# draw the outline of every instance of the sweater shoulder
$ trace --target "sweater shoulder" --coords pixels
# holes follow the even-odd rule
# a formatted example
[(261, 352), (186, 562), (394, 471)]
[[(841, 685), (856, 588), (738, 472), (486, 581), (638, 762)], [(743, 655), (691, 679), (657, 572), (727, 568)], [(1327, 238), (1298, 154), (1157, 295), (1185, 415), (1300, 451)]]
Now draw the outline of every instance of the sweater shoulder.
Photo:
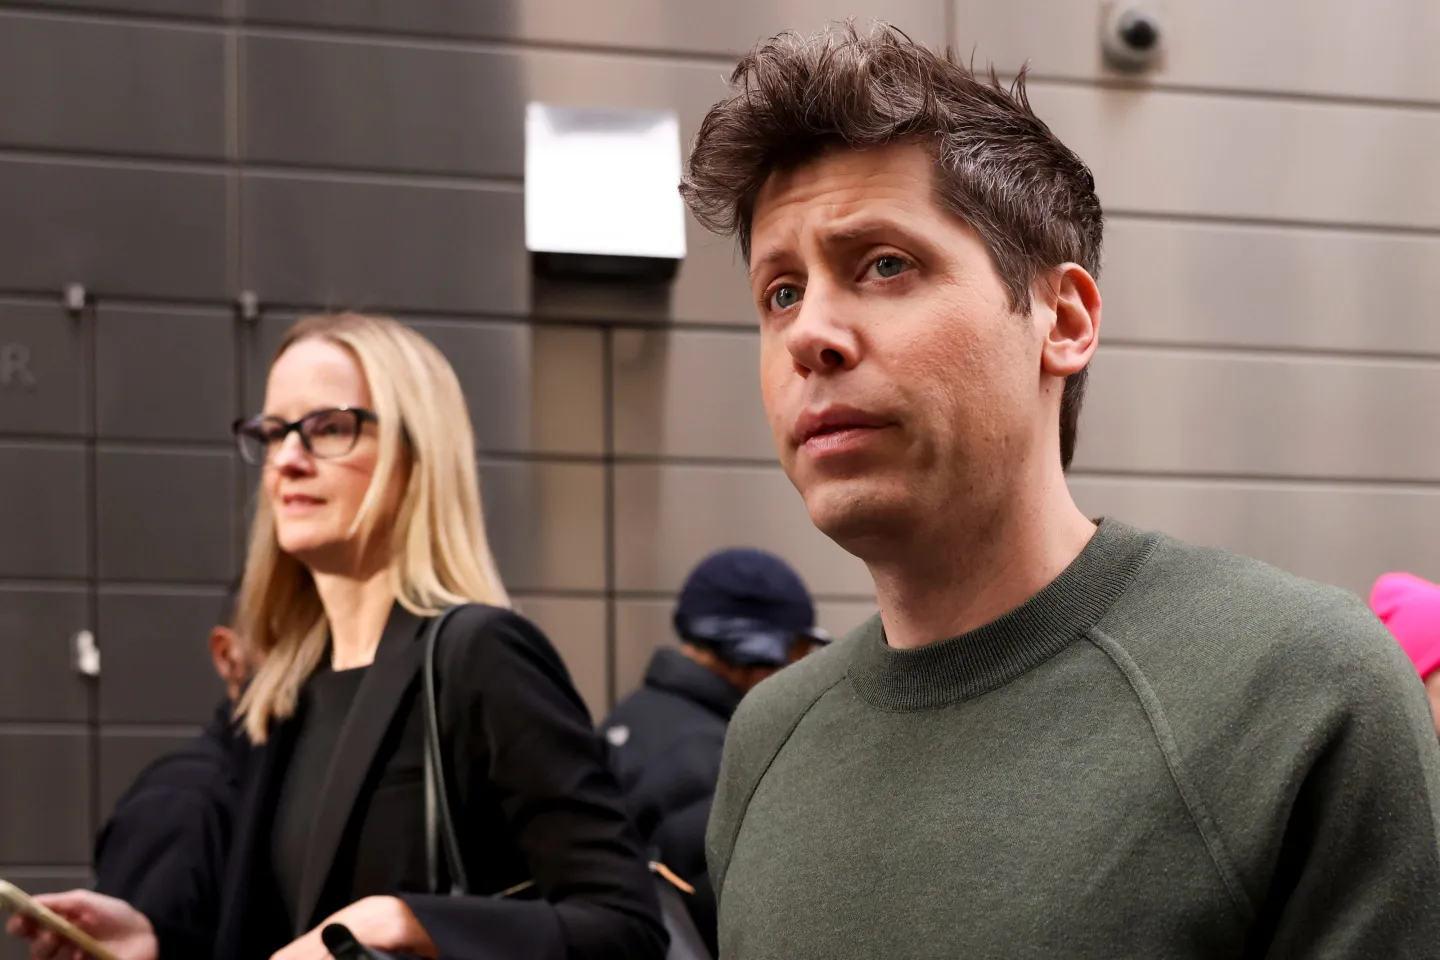
[(1163, 537), (1131, 589), (1101, 622), (1100, 627), (1140, 658), (1162, 661), (1174, 658), (1196, 666), (1207, 663), (1225, 666), (1232, 680), (1236, 673), (1283, 671), (1290, 683), (1330, 685), (1337, 681), (1393, 677), (1405, 658), (1387, 630), (1356, 595), (1342, 589), (1308, 580), (1254, 559)]
[(723, 882), (730, 856), (750, 799), (769, 766), (811, 707), (845, 678), (853, 647), (880, 629), (878, 615), (846, 637), (785, 668), (758, 685), (740, 702), (727, 732), (721, 770), (707, 835), (707, 852), (712, 882), (717, 895), (723, 895)]

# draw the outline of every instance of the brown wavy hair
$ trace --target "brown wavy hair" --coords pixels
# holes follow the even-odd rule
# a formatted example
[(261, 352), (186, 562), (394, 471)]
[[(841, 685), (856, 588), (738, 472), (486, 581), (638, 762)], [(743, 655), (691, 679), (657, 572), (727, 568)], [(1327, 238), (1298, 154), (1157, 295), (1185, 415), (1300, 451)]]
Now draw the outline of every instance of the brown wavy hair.
[[(835, 146), (861, 150), (907, 140), (923, 145), (935, 159), (938, 200), (975, 230), (987, 246), (1015, 311), (1029, 310), (1034, 279), (1062, 263), (1073, 262), (1099, 277), (1104, 219), (1090, 170), (1034, 113), (1026, 96), (1024, 70), (1007, 89), (992, 68), (983, 78), (949, 52), (936, 53), (885, 24), (865, 33), (849, 21), (810, 37), (786, 32), (759, 46), (740, 61), (729, 81), (735, 93), (714, 106), (704, 118), (679, 189), (696, 219), (713, 233), (735, 237), (748, 261), (751, 221), (756, 197), (771, 173), (804, 165)], [(1088, 368), (1067, 378), (1060, 403), (1061, 466), (1068, 469), (1073, 456)]]

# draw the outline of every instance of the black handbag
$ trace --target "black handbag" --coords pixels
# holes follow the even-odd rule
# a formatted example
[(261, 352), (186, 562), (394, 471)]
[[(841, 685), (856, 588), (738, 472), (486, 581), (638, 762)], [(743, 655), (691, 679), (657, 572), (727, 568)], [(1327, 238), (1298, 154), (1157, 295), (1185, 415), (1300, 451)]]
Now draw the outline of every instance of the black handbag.
[[(440, 861), (443, 855), (449, 880), (448, 894), (455, 896), (467, 895), (468, 883), (449, 801), (439, 723), (436, 678), (439, 640), (444, 623), (464, 604), (449, 607), (431, 620), (424, 638), (421, 702), (424, 729), (423, 772), (428, 890), (440, 893)], [(690, 918), (678, 884), (667, 877), (669, 870), (652, 863), (663, 919), (671, 940), (668, 960), (709, 960), (709, 954)], [(343, 924), (330, 924), (321, 931), (322, 942), (336, 960), (405, 960), (399, 956), (361, 945)], [(492, 895), (498, 898), (509, 897), (535, 886), (531, 880)]]

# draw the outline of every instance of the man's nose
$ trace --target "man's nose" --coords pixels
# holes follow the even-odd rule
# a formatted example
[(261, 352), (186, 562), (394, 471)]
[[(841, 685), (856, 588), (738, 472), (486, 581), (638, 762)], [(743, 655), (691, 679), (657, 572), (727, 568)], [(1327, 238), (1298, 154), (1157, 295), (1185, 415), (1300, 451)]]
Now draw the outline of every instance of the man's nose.
[(793, 359), (797, 373), (804, 377), (814, 373), (830, 373), (852, 368), (859, 360), (859, 342), (850, 319), (853, 307), (842, 293), (825, 283), (812, 283), (798, 309), (797, 315), (787, 331), (787, 347)]

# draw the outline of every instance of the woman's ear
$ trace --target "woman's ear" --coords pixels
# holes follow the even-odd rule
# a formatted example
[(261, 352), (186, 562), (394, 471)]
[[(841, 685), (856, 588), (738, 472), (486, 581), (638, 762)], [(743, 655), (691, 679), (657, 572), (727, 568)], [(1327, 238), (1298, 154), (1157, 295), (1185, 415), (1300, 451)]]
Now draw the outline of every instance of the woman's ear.
[(1041, 371), (1061, 380), (1086, 368), (1096, 350), (1101, 319), (1101, 297), (1095, 280), (1083, 267), (1074, 263), (1067, 263), (1058, 268), (1051, 276), (1047, 285), (1049, 326), (1044, 339), (1041, 358)]

